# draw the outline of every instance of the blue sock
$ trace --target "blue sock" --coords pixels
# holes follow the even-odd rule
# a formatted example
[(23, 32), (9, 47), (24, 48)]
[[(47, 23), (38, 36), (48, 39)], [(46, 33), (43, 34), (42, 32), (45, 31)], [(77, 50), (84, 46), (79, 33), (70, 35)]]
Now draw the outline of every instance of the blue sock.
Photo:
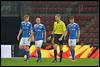
[(26, 59), (28, 60), (30, 56), (30, 54), (28, 50), (27, 53), (27, 58)]
[(39, 51), (39, 60), (41, 60), (41, 51)]
[(37, 51), (38, 55), (38, 60), (41, 60), (41, 51), (39, 50)]
[(72, 59), (73, 61), (74, 59), (75, 52), (74, 49), (71, 49)]
[(25, 54), (27, 54), (26, 50), (23, 48), (19, 49)]
[(39, 51), (37, 49), (38, 59), (39, 61)]

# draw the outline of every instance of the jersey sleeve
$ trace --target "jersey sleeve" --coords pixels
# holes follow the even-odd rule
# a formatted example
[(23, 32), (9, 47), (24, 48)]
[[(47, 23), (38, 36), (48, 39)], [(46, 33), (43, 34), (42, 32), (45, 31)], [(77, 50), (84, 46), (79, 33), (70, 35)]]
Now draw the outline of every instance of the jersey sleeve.
[(32, 27), (33, 32), (35, 32), (35, 25), (33, 25), (33, 29)]
[(76, 28), (78, 32), (80, 29), (80, 28), (78, 24), (77, 25), (76, 27), (78, 28)]
[(46, 32), (46, 28), (44, 24), (43, 27), (43, 31)]
[(22, 29), (22, 21), (20, 24), (20, 29)]
[(66, 31), (66, 27), (64, 21), (63, 24), (63, 31)]
[(32, 30), (32, 24), (30, 24), (30, 30)]
[(69, 32), (69, 25), (67, 25), (67, 32)]
[(55, 26), (56, 28), (55, 23), (57, 22), (54, 22), (53, 29), (54, 32), (55, 30)]

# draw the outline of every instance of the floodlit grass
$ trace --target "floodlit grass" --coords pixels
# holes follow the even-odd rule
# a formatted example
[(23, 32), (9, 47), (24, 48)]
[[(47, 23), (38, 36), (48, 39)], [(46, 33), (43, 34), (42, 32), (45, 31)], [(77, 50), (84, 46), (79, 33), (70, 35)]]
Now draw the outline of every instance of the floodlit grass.
[(59, 62), (54, 63), (52, 63), (52, 60), (54, 59), (50, 58), (44, 58), (43, 57), (42, 62), (37, 63), (36, 60), (36, 58), (30, 58), (29, 62), (25, 62), (24, 59), (25, 58), (1, 58), (1, 66), (99, 66), (99, 58), (94, 59), (86, 58), (80, 58), (76, 59), (76, 61), (75, 62), (71, 62), (71, 58), (63, 58), (63, 60), (64, 61), (60, 62), (59, 61), (59, 57), (57, 61)]

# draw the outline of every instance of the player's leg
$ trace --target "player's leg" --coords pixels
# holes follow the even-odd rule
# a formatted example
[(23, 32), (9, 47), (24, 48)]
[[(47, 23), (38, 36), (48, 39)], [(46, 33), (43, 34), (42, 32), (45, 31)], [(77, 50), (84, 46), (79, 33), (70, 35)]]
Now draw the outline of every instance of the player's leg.
[[(60, 63), (62, 61), (62, 57), (63, 51), (63, 47), (64, 37), (60, 42), (60, 46), (59, 44), (60, 48)], [(61, 36), (60, 35), (60, 37), (61, 37)]]
[(76, 43), (76, 39), (69, 39), (68, 43), (69, 41), (69, 44), (72, 57), (72, 61), (76, 60), (75, 59), (74, 56), (75, 58), (75, 50), (74, 50)]
[(59, 39), (57, 35), (55, 33), (54, 38), (54, 46), (53, 44), (54, 50), (54, 60), (51, 62), (57, 62), (57, 45), (59, 41), (58, 39)]
[(37, 47), (37, 51), (38, 57), (37, 62), (41, 62), (42, 61), (41, 56), (41, 51), (39, 47)]
[(24, 48), (24, 38), (21, 38), (19, 45), (19, 49), (23, 52), (22, 53), (26, 55), (26, 50)]
[(28, 57), (26, 57), (26, 61), (29, 60), (30, 54), (29, 49), (30, 43), (29, 38), (25, 38), (24, 43), (24, 48), (26, 52), (26, 56)]
[(60, 62), (62, 62), (62, 58), (63, 50), (63, 45), (60, 45)]
[(75, 61), (75, 49), (74, 51), (75, 46), (70, 46), (70, 49), (72, 57), (72, 62)]
[(43, 40), (38, 40), (40, 41), (35, 41), (35, 43), (37, 50), (38, 58), (37, 62), (41, 62), (42, 61), (41, 54), (41, 50), (40, 50), (43, 43)]
[(26, 60), (29, 60), (30, 56), (29, 47), (28, 45), (25, 45), (24, 48), (26, 52), (26, 57), (27, 55)]
[(51, 62), (57, 62), (57, 44), (55, 44), (53, 45), (54, 51), (54, 60)]

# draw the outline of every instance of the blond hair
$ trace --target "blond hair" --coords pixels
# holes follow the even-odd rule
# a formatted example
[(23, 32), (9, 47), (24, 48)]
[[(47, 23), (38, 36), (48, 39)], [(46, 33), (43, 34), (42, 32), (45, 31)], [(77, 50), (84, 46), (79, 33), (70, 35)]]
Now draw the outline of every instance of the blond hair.
[(29, 17), (29, 15), (24, 15), (24, 18)]

